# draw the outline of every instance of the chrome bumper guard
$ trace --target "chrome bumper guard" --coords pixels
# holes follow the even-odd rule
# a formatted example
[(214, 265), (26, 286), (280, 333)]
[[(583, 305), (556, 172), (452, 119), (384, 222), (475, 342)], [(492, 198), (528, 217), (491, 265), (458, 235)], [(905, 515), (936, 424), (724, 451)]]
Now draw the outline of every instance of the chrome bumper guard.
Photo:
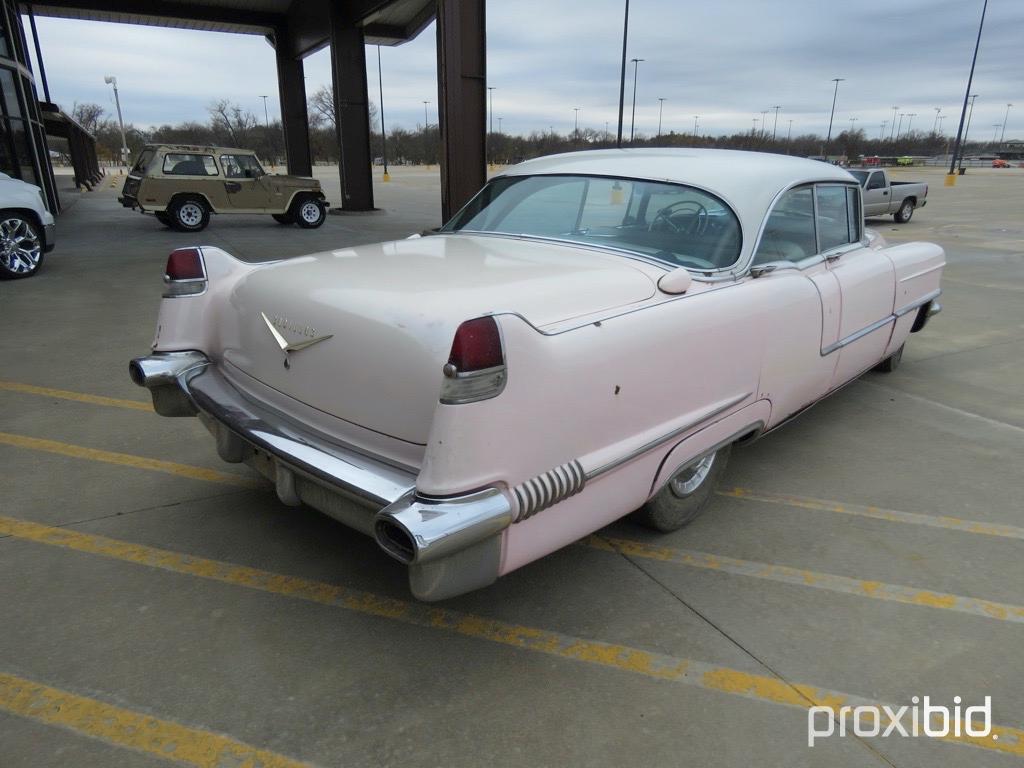
[[(456, 497), (433, 498), (415, 492), (415, 474), (337, 444), (271, 410), (249, 400), (222, 375), (202, 352), (164, 352), (132, 360), (128, 369), (133, 382), (150, 390), (156, 412), (166, 416), (199, 416), (216, 438), (218, 454), (227, 462), (247, 462), (275, 483), (280, 500), (292, 506), (303, 502), (373, 537), (394, 558), (410, 566), (413, 590), (420, 599), (439, 599), (490, 583), (496, 576), (500, 547), (497, 535), (514, 521), (510, 500), (495, 487)], [(378, 511), (364, 513), (336, 503), (336, 494)]]

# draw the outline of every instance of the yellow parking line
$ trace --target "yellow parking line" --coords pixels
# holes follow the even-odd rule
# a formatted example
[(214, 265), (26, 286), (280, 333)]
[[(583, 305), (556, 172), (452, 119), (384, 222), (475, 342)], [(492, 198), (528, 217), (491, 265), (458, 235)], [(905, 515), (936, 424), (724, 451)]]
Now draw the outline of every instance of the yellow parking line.
[(932, 515), (885, 509), (873, 506), (866, 506), (790, 495), (756, 491), (742, 488), (733, 488), (717, 491), (721, 496), (793, 507), (815, 511), (821, 511), (851, 515), (894, 522), (905, 523), (991, 536), (1024, 540), (1024, 528), (1009, 525), (981, 522), (949, 516)]
[(151, 403), (147, 402), (107, 397), (44, 387), (9, 381), (0, 381), (0, 390), (37, 395), (92, 404), (153, 412)]
[(19, 448), (42, 451), (62, 455), (134, 468), (161, 472), (182, 477), (245, 487), (255, 487), (259, 484), (251, 479), (243, 476), (190, 465), (85, 447), (56, 441), (0, 432), (0, 443)]
[(309, 765), (269, 751), (254, 747), (226, 736), (195, 728), (109, 704), (0, 671), (0, 710), (49, 725), (62, 727), (86, 736), (99, 739), (114, 746), (136, 750), (168, 760), (203, 768), (219, 768), (226, 765), (260, 766), (264, 768), (299, 768)]
[(1020, 606), (871, 580), (866, 580), (766, 563), (740, 559), (683, 549), (660, 546), (617, 538), (590, 536), (579, 543), (592, 548), (637, 557), (738, 575), (886, 601), (952, 611), (985, 618), (1024, 624), (1024, 606)]
[[(124, 541), (0, 516), (0, 534), (158, 569), (380, 617), (410, 625), (436, 629), (471, 638), (644, 676), (792, 707), (827, 706), (837, 712), (841, 706), (881, 705), (870, 699), (805, 684), (792, 684), (780, 679), (692, 660), (515, 624), (420, 603), (413, 603), (326, 583)], [(995, 725), (988, 737), (950, 736), (945, 740), (1024, 757), (1024, 729)]]

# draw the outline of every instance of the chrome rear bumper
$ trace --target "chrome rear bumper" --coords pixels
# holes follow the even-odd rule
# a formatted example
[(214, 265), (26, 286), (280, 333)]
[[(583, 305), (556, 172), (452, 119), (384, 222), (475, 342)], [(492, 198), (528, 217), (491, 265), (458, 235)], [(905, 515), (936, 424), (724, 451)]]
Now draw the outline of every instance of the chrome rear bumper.
[(239, 390), (199, 351), (157, 353), (130, 361), (129, 372), (134, 383), (150, 390), (156, 412), (166, 416), (198, 416), (215, 437), (219, 456), (227, 462), (246, 462), (274, 483), (280, 500), (287, 505), (307, 504), (364, 533), (373, 536), (389, 555), (410, 566), (410, 584), (416, 597), (426, 600), (441, 599), (490, 584), (496, 578), (500, 559), (500, 533), (513, 522), (511, 502), (503, 492), (493, 487), (464, 495), (443, 498), (425, 497), (415, 492), (416, 473), (347, 447), (254, 401)]

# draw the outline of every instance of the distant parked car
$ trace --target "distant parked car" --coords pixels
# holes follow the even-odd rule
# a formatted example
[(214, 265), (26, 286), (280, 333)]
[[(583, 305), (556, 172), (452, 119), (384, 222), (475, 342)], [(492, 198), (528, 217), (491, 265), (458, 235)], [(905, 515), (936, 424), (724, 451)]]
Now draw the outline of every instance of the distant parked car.
[(897, 158), (896, 164), (899, 166), (912, 166), (914, 163), (914, 159), (909, 156), (904, 156)]
[(1003, 159), (996, 159), (992, 161), (992, 168), (1010, 168), (1011, 164), (1007, 161)]
[(55, 221), (51, 213), (46, 209), (42, 191), (39, 187), (0, 173), (0, 279), (14, 279), (28, 277), (36, 273), (42, 264), (44, 254), (52, 250), (55, 244)]
[(885, 170), (874, 170), (852, 169), (848, 171), (859, 181), (863, 189), (864, 209), (864, 217), (871, 217), (892, 214), (896, 223), (907, 223), (913, 215), (915, 208), (923, 208), (927, 202), (928, 187), (926, 183), (892, 181)]
[(153, 351), (129, 364), (132, 381), (150, 389), (156, 412), (166, 416), (200, 416), (224, 461), (248, 463), (272, 481), (284, 505), (308, 504), (375, 538), (387, 554), (409, 566), (410, 587), (420, 600), (439, 600), (479, 588), (636, 510), (636, 520), (659, 531), (673, 531), (695, 518), (708, 503), (735, 443), (760, 437), (873, 367), (894, 370), (910, 337), (938, 311), (944, 250), (923, 242), (892, 245), (863, 227), (860, 189), (848, 172), (823, 163), (771, 154), (692, 149), (582, 151), (527, 161), (496, 176), (436, 234), (260, 264), (244, 262), (213, 246), (180, 248), (169, 256)]
[(126, 207), (153, 214), (162, 224), (182, 231), (195, 232), (206, 228), (212, 213), (270, 214), (280, 224), (296, 224), (304, 228), (317, 228), (325, 222), (328, 206), (319, 181), (312, 178), (267, 173), (252, 150), (190, 145), (147, 145), (139, 155), (126, 180), (119, 201)]

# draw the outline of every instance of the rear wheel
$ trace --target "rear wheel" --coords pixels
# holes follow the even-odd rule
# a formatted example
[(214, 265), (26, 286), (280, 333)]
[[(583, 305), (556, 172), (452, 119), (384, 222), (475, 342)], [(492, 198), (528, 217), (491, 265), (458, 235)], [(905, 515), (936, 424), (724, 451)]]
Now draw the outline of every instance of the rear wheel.
[(272, 214), (272, 218), (277, 222), (283, 225), (291, 225), (295, 223), (295, 220), (291, 213), (285, 213), (283, 214)]
[(894, 220), (898, 223), (905, 223), (910, 221), (915, 209), (915, 202), (911, 199), (906, 199), (898, 210), (894, 215)]
[(183, 196), (173, 201), (169, 209), (172, 226), (180, 231), (195, 232), (203, 230), (208, 224), (210, 216), (210, 210), (204, 199), (197, 196)]
[(289, 212), (299, 226), (303, 228), (318, 228), (326, 221), (327, 212), (326, 207), (322, 201), (311, 195), (303, 195), (295, 199)]
[(31, 276), (37, 272), (43, 260), (43, 243), (38, 225), (26, 215), (15, 211), (0, 211), (0, 279), (17, 279)]
[(731, 445), (727, 445), (676, 472), (664, 487), (639, 510), (633, 514), (633, 519), (645, 526), (661, 532), (675, 531), (690, 523), (702, 513), (726, 468), (731, 450)]

